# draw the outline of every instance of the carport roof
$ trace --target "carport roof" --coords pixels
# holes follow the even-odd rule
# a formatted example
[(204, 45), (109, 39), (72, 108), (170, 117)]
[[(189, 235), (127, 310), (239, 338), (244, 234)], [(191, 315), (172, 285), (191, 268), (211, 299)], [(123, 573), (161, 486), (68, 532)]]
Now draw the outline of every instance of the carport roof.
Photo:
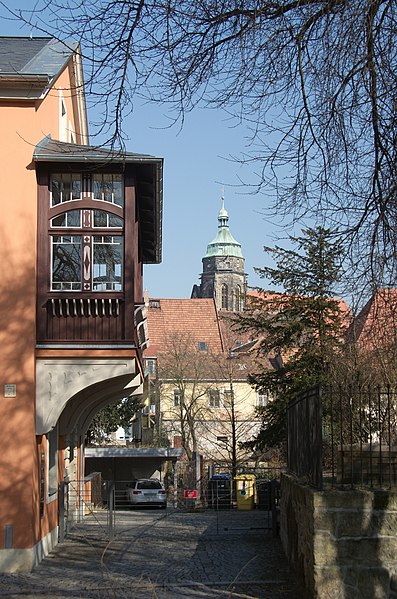
[(111, 458), (115, 457), (122, 458), (158, 458), (166, 460), (175, 460), (179, 458), (184, 454), (184, 450), (181, 448), (149, 448), (103, 447), (96, 448), (85, 448), (85, 458)]

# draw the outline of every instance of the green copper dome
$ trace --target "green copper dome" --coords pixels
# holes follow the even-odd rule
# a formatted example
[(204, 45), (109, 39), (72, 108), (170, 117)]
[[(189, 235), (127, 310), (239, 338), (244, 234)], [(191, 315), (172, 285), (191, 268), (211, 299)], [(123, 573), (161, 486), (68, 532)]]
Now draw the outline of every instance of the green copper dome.
[(215, 238), (208, 244), (205, 258), (215, 256), (231, 256), (241, 258), (243, 258), (241, 247), (241, 244), (236, 241), (230, 232), (228, 222), (229, 219), (228, 214), (224, 206), (224, 199), (222, 196), (222, 205), (218, 217), (218, 232)]

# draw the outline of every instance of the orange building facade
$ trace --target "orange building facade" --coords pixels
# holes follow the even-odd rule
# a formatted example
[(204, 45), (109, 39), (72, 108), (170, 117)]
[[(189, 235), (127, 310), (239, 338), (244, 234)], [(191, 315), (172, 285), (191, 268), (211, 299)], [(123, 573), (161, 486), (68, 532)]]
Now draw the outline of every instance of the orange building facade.
[(161, 255), (162, 159), (138, 154), (119, 153), (89, 146), (82, 69), (78, 45), (72, 42), (66, 46), (49, 38), (0, 38), (0, 115), (3, 135), (0, 150), (3, 197), (2, 201), (0, 370), (1, 374), (0, 420), (2, 428), (0, 440), (0, 572), (31, 570), (59, 540), (59, 485), (61, 481), (82, 480), (84, 473), (84, 441), (85, 433), (95, 413), (109, 403), (131, 395), (143, 393), (142, 352), (146, 345), (146, 321), (142, 288), (143, 263), (159, 263)]

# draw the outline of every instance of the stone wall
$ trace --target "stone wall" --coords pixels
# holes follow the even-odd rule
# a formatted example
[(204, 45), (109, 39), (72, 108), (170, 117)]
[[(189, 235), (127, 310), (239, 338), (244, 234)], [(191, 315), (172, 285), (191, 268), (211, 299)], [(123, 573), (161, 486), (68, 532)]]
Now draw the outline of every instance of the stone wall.
[(298, 483), (291, 476), (283, 475), (281, 483), (280, 533), (283, 546), (291, 566), (296, 572), (312, 597), (318, 599), (397, 599), (397, 492), (378, 490), (343, 490), (331, 489), (320, 492)]

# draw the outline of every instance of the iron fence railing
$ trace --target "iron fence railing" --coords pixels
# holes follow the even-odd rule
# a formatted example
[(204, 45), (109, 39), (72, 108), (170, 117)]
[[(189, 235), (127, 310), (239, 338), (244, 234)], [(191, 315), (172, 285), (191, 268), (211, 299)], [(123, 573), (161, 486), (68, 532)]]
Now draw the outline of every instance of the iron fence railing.
[(311, 388), (295, 397), (289, 404), (288, 409), (288, 470), (309, 484), (318, 488), (322, 488), (322, 415), (321, 388), (319, 386)]
[(397, 390), (389, 386), (379, 386), (339, 385), (313, 388), (295, 398), (288, 406), (288, 470), (313, 486), (320, 489), (326, 484), (337, 486), (389, 488), (397, 484)]

